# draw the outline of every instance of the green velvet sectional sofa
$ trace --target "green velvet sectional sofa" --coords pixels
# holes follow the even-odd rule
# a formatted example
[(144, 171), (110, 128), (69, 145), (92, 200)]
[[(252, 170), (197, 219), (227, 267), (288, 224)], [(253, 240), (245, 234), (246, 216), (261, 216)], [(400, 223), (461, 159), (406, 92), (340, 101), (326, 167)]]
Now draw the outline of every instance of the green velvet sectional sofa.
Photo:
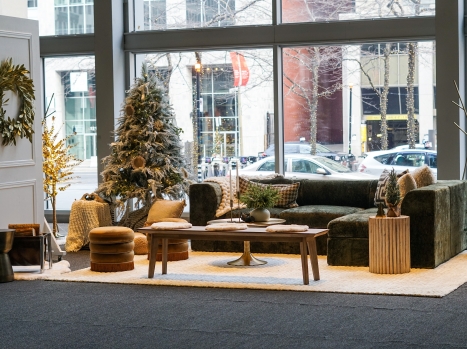
[[(374, 206), (374, 198), (378, 180), (299, 180), (300, 186), (297, 201), (299, 206), (294, 208), (271, 208), (271, 217), (286, 219), (286, 224), (305, 224), (313, 228), (329, 228), (328, 236), (318, 238), (318, 254), (327, 255), (327, 264), (335, 266), (369, 266), (368, 217), (375, 215), (377, 210)], [(466, 211), (467, 181), (454, 180), (440, 182), (410, 191), (402, 202), (401, 214), (410, 216), (411, 242), (411, 266), (419, 268), (433, 268), (467, 248), (466, 234), (467, 226)], [(205, 225), (210, 220), (230, 217), (230, 213), (220, 217), (215, 217), (216, 210), (220, 203), (222, 194), (220, 186), (213, 182), (204, 182), (191, 185), (189, 193), (190, 201), (190, 222), (194, 225)], [(192, 241), (191, 246), (194, 251), (222, 251), (231, 252), (244, 250), (242, 243), (223, 241)], [(288, 243), (273, 243), (251, 242), (251, 251), (258, 253), (299, 253), (299, 245)], [(270, 180), (261, 180), (257, 182), (272, 184), (285, 184), (295, 182), (288, 179), (278, 177)], [(234, 217), (238, 217), (240, 211), (234, 211)], [(249, 212), (247, 208), (241, 212)]]

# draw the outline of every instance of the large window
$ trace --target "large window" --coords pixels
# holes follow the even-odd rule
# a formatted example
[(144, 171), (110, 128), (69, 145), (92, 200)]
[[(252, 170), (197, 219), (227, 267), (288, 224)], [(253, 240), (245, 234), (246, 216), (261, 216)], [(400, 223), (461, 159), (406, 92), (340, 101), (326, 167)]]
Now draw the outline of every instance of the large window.
[(412, 16), (435, 16), (435, 0), (400, 0), (396, 1), (392, 0), (312, 0), (308, 1), (292, 0), (282, 0), (282, 19), (283, 23), (311, 22), (325, 22), (345, 20), (354, 20), (384, 18), (398, 18)]
[[(220, 27), (244, 25), (259, 25), (272, 23), (272, 5), (271, 1), (265, 0), (233, 0), (229, 1), (223, 0), (144, 0), (143, 3), (137, 2), (135, 6), (144, 6), (143, 10), (144, 14), (143, 18), (136, 17), (136, 30), (154, 30), (177, 29), (205, 27)], [(138, 13), (140, 9), (136, 7), (135, 12)]]
[[(268, 116), (273, 110), (272, 62), (270, 49), (227, 51), (214, 51), (152, 54), (141, 56), (149, 65), (150, 69), (168, 86), (170, 100), (175, 112), (177, 125), (184, 130), (181, 135), (187, 162), (195, 165), (199, 161), (203, 168), (205, 176), (214, 174), (212, 167), (216, 162), (222, 169), (231, 160), (256, 157), (268, 147), (268, 134), (271, 130), (267, 127)], [(196, 143), (199, 147), (199, 158), (194, 155)], [(201, 67), (196, 69), (197, 57)], [(225, 175), (225, 170), (219, 172)]]
[[(76, 199), (80, 199), (84, 192), (93, 192), (97, 186), (96, 125), (96, 100), (95, 77), (95, 64), (93, 56), (75, 56), (73, 57), (49, 58), (45, 59), (45, 100), (49, 109), (49, 113), (54, 119), (54, 124), (60, 138), (68, 137), (68, 145), (72, 146), (70, 152), (77, 158), (84, 161), (74, 171), (78, 178), (71, 182), (72, 186), (63, 192), (59, 192), (57, 199), (57, 209), (70, 209), (72, 202)], [(52, 118), (48, 117), (50, 123)]]
[[(307, 142), (325, 144), (337, 151), (345, 151), (349, 149), (352, 154), (358, 156), (364, 152), (383, 149), (382, 140), (386, 127), (387, 149), (408, 143), (410, 134), (414, 135), (416, 143), (430, 140), (432, 149), (436, 147), (435, 139), (429, 139), (435, 128), (433, 66), (434, 48), (432, 41), (411, 43), (373, 44), (336, 46), (308, 46), (287, 48), (283, 50), (284, 71), (284, 142), (303, 140)], [(382, 126), (382, 115), (386, 122)]]
[(39, 33), (41, 36), (54, 35), (70, 35), (94, 33), (94, 0), (67, 0), (39, 1), (28, 1), (28, 18), (38, 20), (39, 22)]

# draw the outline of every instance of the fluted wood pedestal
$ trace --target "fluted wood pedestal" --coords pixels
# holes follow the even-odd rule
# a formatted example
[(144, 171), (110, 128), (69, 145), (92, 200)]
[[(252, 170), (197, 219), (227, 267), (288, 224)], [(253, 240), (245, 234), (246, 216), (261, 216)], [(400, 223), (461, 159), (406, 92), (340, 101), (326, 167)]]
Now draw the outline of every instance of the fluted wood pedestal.
[(398, 274), (410, 272), (410, 216), (377, 218), (373, 216), (369, 218), (369, 271), (373, 273), (384, 274)]

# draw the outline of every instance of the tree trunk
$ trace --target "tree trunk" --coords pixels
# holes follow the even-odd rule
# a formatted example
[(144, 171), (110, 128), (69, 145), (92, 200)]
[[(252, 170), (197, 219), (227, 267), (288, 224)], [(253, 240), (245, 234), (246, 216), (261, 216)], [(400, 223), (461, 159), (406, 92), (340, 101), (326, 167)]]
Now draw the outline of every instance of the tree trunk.
[(380, 98), (381, 128), (380, 126), (381, 136), (381, 150), (388, 150), (388, 138), (387, 115), (387, 110), (389, 87), (389, 67), (390, 45), (391, 44), (387, 43), (383, 51), (384, 73), (384, 83), (382, 92)]
[(319, 98), (318, 94), (319, 72), (319, 48), (314, 48), (314, 56), (312, 60), (312, 89), (310, 111), (310, 138), (311, 154), (316, 156), (317, 131), (317, 120), (318, 98)]
[[(57, 225), (56, 206), (56, 195), (52, 196), (51, 195), (52, 213), (52, 223), (53, 227), (52, 234), (55, 236), (53, 237), (57, 237), (58, 228)], [(55, 194), (55, 184), (53, 187), (53, 191)]]
[(414, 103), (414, 87), (415, 65), (415, 57), (416, 43), (412, 42), (413, 43), (408, 43), (408, 64), (407, 87), (407, 117), (408, 115), (407, 124), (407, 134), (408, 144), (410, 149), (415, 149), (415, 137), (416, 139), (415, 130)]

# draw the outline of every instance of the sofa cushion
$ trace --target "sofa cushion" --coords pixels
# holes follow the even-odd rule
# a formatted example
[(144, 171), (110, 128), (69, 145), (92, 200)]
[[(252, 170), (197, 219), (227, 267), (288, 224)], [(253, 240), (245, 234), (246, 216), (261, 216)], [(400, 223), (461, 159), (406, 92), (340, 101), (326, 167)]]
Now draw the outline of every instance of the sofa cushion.
[(335, 218), (351, 214), (362, 210), (361, 208), (344, 206), (314, 205), (309, 205), (305, 206), (302, 206), (285, 210), (279, 214), (279, 218), (285, 219), (287, 224), (296, 224), (307, 225), (311, 228), (326, 228), (329, 222)]
[(266, 184), (249, 181), (248, 179), (239, 176), (239, 181), (240, 193), (246, 192), (249, 186), (254, 186), (265, 187), (269, 185), (278, 190), (280, 197), (275, 207), (281, 207), (286, 208), (297, 207), (298, 205), (296, 201), (298, 194), (298, 190), (300, 186), (300, 181), (292, 184)]
[(372, 209), (362, 210), (362, 211), (337, 218), (329, 222), (328, 226), (327, 226), (329, 230), (328, 235), (329, 238), (364, 238), (368, 239), (368, 220), (370, 216), (375, 216), (378, 208), (370, 208)]
[(397, 180), (397, 184), (399, 185), (400, 194), (401, 202), (405, 196), (408, 192), (417, 188), (417, 184), (415, 180), (411, 174), (410, 173), (406, 173)]
[(418, 188), (419, 188), (430, 185), (436, 183), (436, 180), (430, 168), (426, 165), (424, 165), (414, 170), (412, 173)]

